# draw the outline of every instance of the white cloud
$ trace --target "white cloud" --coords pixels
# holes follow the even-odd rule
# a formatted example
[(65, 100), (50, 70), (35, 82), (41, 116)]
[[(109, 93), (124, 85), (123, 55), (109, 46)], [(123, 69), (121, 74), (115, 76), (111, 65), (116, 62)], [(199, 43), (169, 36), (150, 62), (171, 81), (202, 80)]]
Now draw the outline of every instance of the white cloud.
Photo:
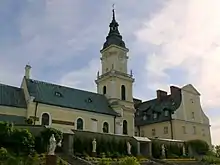
[[(82, 26), (85, 20), (81, 14), (82, 12), (83, 2), (79, 1), (67, 0), (63, 1), (57, 0), (48, 0), (46, 1), (30, 1), (23, 5), (22, 10), (17, 10), (16, 17), (4, 22), (4, 24), (14, 24), (13, 30), (20, 35), (13, 36), (12, 42), (8, 42), (3, 44), (0, 43), (0, 54), (1, 58), (0, 63), (0, 81), (3, 83), (19, 86), (24, 72), (24, 66), (29, 62), (33, 67), (36, 77), (43, 77), (46, 67), (58, 67), (62, 69), (66, 66), (62, 64), (69, 62), (75, 56), (79, 56), (83, 57), (88, 54), (82, 54), (81, 51), (85, 50), (90, 44), (94, 42), (92, 36), (97, 29), (94, 25)], [(10, 37), (11, 32), (8, 31), (9, 34), (4, 35)], [(6, 6), (5, 8), (12, 9)], [(11, 11), (12, 14), (15, 11)]]
[[(220, 4), (220, 0), (186, 0), (184, 1), (170, 0), (161, 11), (153, 15), (150, 20), (147, 20), (144, 27), (136, 33), (137, 38), (140, 45), (150, 44), (159, 48), (159, 50), (156, 54), (153, 52), (147, 55), (146, 64), (146, 70), (148, 74), (146, 78), (148, 87), (154, 87), (156, 89), (161, 87), (163, 88), (167, 85), (164, 79), (172, 78), (166, 73), (166, 69), (171, 69), (179, 67), (186, 72), (186, 79), (184, 83), (193, 83), (202, 95), (202, 102), (205, 112), (210, 108), (216, 108), (220, 107), (220, 76), (218, 73), (220, 69), (220, 12), (219, 8)], [(214, 144), (219, 143), (220, 125), (219, 120), (211, 119), (212, 131), (212, 135)], [(178, 77), (182, 75), (176, 75), (176, 77), (171, 79), (178, 79)], [(182, 86), (183, 84), (176, 84)]]
[(145, 27), (140, 30), (136, 34), (140, 43), (148, 43), (160, 47), (160, 51), (156, 54), (147, 55), (147, 60), (146, 69), (152, 81), (148, 85), (154, 84), (158, 79), (162, 80), (170, 76), (166, 72), (167, 69), (171, 69), (175, 67), (181, 67), (186, 71), (187, 75), (186, 74), (187, 80), (183, 83), (193, 83), (202, 94), (203, 103), (207, 108), (220, 106), (220, 90), (219, 86), (220, 80), (220, 76), (217, 71), (220, 70), (220, 27), (220, 11), (218, 7), (220, 4), (220, 0), (192, 0), (180, 1), (172, 0), (167, 2), (166, 6), (159, 12), (153, 15), (151, 19), (146, 21)]
[(74, 71), (72, 71), (66, 74), (61, 78), (60, 83), (66, 86), (72, 87), (73, 88), (77, 88), (90, 91), (96, 92), (96, 86), (94, 81), (96, 78), (98, 70), (100, 70), (100, 63), (99, 59), (94, 59), (90, 61), (86, 67), (84, 65), (81, 69)]

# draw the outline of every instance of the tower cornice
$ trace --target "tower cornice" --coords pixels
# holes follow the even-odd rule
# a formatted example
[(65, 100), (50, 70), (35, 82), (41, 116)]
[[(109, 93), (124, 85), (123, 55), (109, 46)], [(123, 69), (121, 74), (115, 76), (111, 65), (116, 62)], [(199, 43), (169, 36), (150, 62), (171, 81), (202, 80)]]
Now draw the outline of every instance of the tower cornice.
[(127, 54), (129, 51), (129, 49), (128, 48), (124, 48), (119, 46), (115, 44), (113, 44), (109, 46), (104, 49), (101, 49), (100, 52), (101, 53), (105, 52), (112, 48), (116, 48), (120, 50), (125, 51)]

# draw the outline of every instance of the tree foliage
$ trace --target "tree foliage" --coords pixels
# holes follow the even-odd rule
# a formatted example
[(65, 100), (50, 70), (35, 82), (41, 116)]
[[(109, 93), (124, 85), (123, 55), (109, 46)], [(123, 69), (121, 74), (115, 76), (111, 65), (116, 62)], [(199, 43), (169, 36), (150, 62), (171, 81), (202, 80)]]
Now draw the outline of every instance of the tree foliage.
[(48, 144), (49, 144), (49, 140), (53, 133), (58, 144), (60, 141), (60, 139), (61, 141), (63, 137), (62, 132), (56, 129), (52, 128), (46, 128), (45, 130), (41, 132), (40, 136), (37, 136), (35, 139), (35, 144), (36, 142), (35, 149), (38, 150), (36, 151), (40, 153), (48, 151), (47, 150)]
[(219, 157), (220, 157), (220, 145), (216, 145), (215, 148), (216, 156)]
[(20, 129), (14, 128), (12, 124), (7, 123), (3, 122), (0, 122), (0, 146), (7, 148), (8, 148), (18, 154), (24, 153), (29, 154), (34, 147), (34, 137), (28, 130), (24, 129)]
[(195, 153), (199, 155), (203, 155), (207, 154), (209, 150), (209, 146), (205, 141), (201, 140), (196, 139), (198, 140), (193, 140), (187, 141), (187, 146)]

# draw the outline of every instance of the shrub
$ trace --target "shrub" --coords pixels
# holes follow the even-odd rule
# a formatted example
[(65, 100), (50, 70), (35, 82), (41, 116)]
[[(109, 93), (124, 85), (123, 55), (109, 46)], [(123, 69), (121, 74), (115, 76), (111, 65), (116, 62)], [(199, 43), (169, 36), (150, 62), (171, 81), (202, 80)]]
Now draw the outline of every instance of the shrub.
[(10, 124), (6, 122), (0, 122), (0, 146), (4, 146), (6, 147), (10, 144), (9, 139), (10, 141), (10, 137), (13, 131), (13, 127), (12, 124)]
[(119, 165), (140, 165), (140, 164), (137, 159), (138, 158), (132, 157), (126, 157), (120, 161)]
[(12, 146), (11, 147), (17, 154), (20, 153), (24, 153), (28, 154), (31, 153), (31, 152), (34, 148), (34, 138), (33, 136), (28, 130), (24, 129), (14, 129), (13, 134), (12, 132), (11, 138), (10, 136)]
[(29, 118), (24, 121), (29, 125), (33, 125), (33, 121), (34, 122), (32, 118)]
[(169, 143), (166, 145), (166, 149), (167, 153), (166, 154), (168, 158), (175, 158), (183, 156), (182, 155), (182, 146), (181, 146), (178, 144), (173, 143)]
[(7, 160), (9, 156), (7, 149), (6, 149), (2, 147), (0, 149), (0, 161)]
[[(114, 137), (110, 138), (101, 136), (83, 136), (75, 135), (74, 138), (74, 146), (73, 144), (75, 154), (76, 154), (79, 156), (85, 156), (90, 155), (91, 157), (92, 149), (92, 142), (95, 137), (97, 144), (96, 148), (97, 147), (96, 151), (98, 156), (101, 157), (106, 156), (104, 157), (118, 158), (127, 154), (127, 152), (126, 139), (121, 139), (119, 140)], [(136, 155), (137, 149), (136, 143), (133, 143), (131, 142), (132, 147), (131, 150), (132, 155)]]
[(101, 159), (98, 163), (97, 165), (110, 165), (110, 162), (109, 161), (105, 159)]
[(220, 162), (220, 158), (218, 158), (214, 156), (203, 156), (202, 160), (200, 161), (205, 162), (209, 164), (219, 164)]
[(38, 136), (37, 139), (38, 137), (38, 143), (40, 143), (42, 147), (41, 150), (45, 151), (43, 152), (47, 151), (48, 143), (49, 145), (49, 140), (53, 133), (58, 144), (63, 137), (62, 132), (56, 129), (52, 128), (46, 128), (45, 130), (41, 132), (40, 141)]
[(152, 156), (155, 158), (160, 158), (161, 156), (161, 146), (160, 142), (156, 141), (152, 141)]
[(205, 141), (201, 140), (191, 140), (187, 142), (187, 146), (192, 149), (192, 151), (196, 153), (197, 154), (201, 155), (205, 155), (209, 150), (209, 146)]

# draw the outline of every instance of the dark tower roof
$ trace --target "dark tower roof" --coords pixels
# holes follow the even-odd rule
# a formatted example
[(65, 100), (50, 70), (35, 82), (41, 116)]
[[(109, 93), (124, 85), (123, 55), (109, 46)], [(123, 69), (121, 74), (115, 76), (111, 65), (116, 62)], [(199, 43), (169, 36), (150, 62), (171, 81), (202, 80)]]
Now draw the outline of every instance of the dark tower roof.
[(119, 24), (117, 22), (115, 18), (115, 11), (113, 8), (112, 13), (113, 11), (113, 15), (111, 23), (109, 25), (110, 29), (107, 38), (106, 36), (106, 41), (103, 46), (102, 50), (103, 50), (109, 46), (111, 45), (115, 45), (119, 46), (123, 48), (126, 48), (124, 41), (122, 40), (122, 36), (121, 36), (119, 31), (118, 28)]

